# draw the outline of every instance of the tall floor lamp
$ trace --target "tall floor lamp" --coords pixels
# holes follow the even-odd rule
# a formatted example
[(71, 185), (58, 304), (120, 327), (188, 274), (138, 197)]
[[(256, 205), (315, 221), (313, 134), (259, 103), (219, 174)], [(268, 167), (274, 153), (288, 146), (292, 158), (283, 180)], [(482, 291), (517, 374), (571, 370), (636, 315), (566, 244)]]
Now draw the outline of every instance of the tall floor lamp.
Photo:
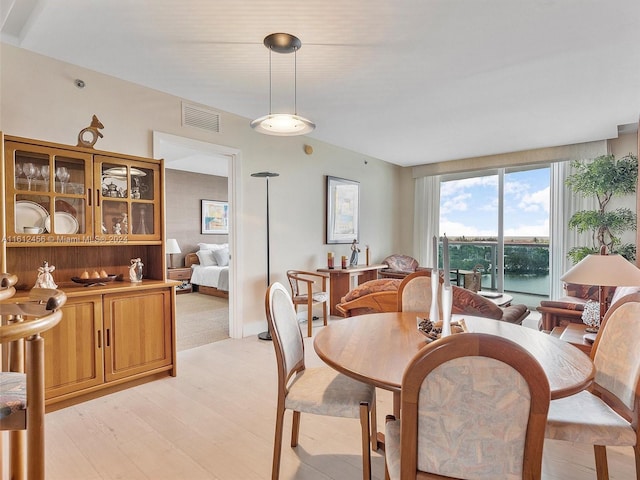
[[(266, 180), (266, 219), (267, 241), (267, 288), (270, 284), (270, 237), (269, 214), (269, 178), (279, 176), (279, 174), (277, 173), (265, 171), (266, 172), (259, 172), (251, 174), (252, 177), (265, 178)], [(272, 340), (272, 338), (269, 331), (258, 333), (258, 338), (262, 340)]]

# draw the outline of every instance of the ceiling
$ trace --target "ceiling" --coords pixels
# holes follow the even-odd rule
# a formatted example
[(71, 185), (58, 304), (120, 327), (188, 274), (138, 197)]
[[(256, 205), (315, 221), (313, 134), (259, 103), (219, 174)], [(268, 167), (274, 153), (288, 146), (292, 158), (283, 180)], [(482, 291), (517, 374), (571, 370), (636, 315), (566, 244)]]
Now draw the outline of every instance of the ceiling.
[[(265, 115), (269, 109), (269, 52), (261, 42), (269, 33), (286, 32), (299, 36), (303, 45), (297, 55), (297, 111), (318, 125), (310, 137), (404, 166), (617, 137), (619, 126), (637, 124), (640, 111), (640, 0), (269, 0), (135, 0), (0, 0), (1, 41), (178, 96), (187, 100), (252, 119)], [(273, 111), (293, 111), (293, 55), (273, 54)]]

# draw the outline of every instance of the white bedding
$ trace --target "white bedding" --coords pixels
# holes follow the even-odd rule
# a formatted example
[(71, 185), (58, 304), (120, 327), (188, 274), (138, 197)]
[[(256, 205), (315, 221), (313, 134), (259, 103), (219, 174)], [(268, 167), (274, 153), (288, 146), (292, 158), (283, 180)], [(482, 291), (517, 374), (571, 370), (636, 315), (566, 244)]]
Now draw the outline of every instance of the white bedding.
[(212, 287), (225, 291), (228, 291), (229, 287), (228, 282), (228, 274), (229, 266), (208, 266), (204, 267), (195, 263), (192, 267), (191, 283), (197, 285)]

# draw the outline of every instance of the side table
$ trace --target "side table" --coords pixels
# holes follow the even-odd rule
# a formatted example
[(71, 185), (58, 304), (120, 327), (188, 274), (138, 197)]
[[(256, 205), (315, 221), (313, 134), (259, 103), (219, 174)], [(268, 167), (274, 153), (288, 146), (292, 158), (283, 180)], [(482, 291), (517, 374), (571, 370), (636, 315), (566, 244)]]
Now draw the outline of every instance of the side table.
[(167, 278), (171, 280), (182, 280), (182, 284), (176, 287), (176, 294), (192, 293), (192, 284), (191, 286), (190, 281), (192, 270), (188, 267), (179, 267), (175, 268), (167, 268)]
[(552, 330), (551, 335), (555, 336), (573, 345), (589, 356), (591, 353), (593, 342), (590, 342), (584, 338), (587, 326), (585, 324), (571, 323), (563, 327), (556, 327)]

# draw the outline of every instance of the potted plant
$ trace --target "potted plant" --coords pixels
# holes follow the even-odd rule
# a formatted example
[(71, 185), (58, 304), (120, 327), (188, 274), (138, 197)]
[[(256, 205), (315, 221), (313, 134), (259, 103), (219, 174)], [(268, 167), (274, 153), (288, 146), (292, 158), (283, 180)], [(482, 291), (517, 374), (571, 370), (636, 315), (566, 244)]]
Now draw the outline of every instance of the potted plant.
[(576, 212), (569, 221), (569, 228), (575, 228), (579, 233), (592, 232), (593, 245), (574, 247), (568, 252), (568, 256), (575, 264), (587, 255), (599, 252), (604, 245), (609, 253), (617, 253), (631, 261), (635, 260), (636, 250), (635, 243), (622, 243), (621, 234), (630, 230), (636, 230), (636, 214), (628, 208), (607, 209), (609, 203), (614, 195), (630, 195), (636, 191), (638, 172), (638, 162), (637, 157), (631, 153), (617, 160), (613, 155), (600, 156), (591, 161), (573, 161), (572, 166), (576, 171), (566, 179), (566, 183), (575, 193), (586, 196), (595, 195), (599, 205), (597, 210), (587, 210)]

